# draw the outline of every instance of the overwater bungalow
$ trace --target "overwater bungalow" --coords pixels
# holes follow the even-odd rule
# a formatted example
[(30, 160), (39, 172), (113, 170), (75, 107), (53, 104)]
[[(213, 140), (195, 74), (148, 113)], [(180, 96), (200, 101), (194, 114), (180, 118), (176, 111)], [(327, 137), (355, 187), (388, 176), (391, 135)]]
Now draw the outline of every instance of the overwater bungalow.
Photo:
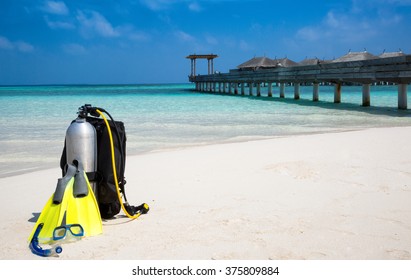
[(243, 70), (255, 70), (263, 68), (273, 68), (277, 67), (277, 61), (264, 56), (265, 57), (255, 57), (237, 66), (238, 69)]
[(370, 53), (365, 50), (366, 51), (358, 52), (353, 52), (349, 51), (346, 55), (342, 56), (339, 58), (332, 60), (332, 62), (341, 62), (358, 61), (365, 60), (376, 59), (380, 57), (374, 55)]

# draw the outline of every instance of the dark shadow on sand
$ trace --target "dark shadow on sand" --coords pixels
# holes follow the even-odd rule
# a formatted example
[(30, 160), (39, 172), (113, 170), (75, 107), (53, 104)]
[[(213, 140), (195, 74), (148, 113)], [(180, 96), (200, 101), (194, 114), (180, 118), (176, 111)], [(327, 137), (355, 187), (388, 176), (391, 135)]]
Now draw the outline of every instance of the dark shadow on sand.
[(33, 212), (32, 215), (33, 215), (28, 221), (28, 222), (35, 223), (36, 223), (41, 213), (39, 212)]

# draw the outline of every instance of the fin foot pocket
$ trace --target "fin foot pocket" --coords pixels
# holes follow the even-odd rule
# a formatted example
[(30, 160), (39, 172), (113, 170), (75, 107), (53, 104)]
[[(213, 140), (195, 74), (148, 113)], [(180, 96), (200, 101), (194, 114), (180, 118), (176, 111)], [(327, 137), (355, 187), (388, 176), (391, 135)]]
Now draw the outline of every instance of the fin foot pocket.
[(77, 168), (71, 164), (67, 164), (66, 167), (66, 172), (64, 177), (58, 179), (57, 185), (53, 197), (53, 203), (55, 204), (59, 204), (62, 202), (63, 198), (68, 182), (75, 176)]
[(85, 197), (89, 194), (88, 182), (86, 180), (86, 176), (84, 170), (83, 165), (80, 161), (74, 160), (73, 163), (77, 166), (77, 170), (75, 175), (75, 179), (73, 189), (73, 193), (74, 197), (78, 198)]

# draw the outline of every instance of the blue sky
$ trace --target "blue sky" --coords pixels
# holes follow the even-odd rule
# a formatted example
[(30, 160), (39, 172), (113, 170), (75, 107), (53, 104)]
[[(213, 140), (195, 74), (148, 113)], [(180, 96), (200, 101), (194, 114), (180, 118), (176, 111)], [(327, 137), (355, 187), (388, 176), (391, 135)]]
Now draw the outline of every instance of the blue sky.
[[(184, 57), (190, 54), (214, 53), (220, 55), (215, 61), (215, 70), (224, 72), (255, 56), (282, 57), (286, 56), (296, 62), (308, 57), (332, 59), (346, 54), (348, 50), (361, 51), (365, 49), (374, 54), (380, 54), (383, 50), (394, 51), (401, 49), (406, 53), (411, 53), (411, 0), (341, 0), (315, 1), (299, 0), (278, 1), (270, 0), (144, 0), (62, 0), (49, 1), (43, 0), (0, 0), (0, 85), (22, 84), (95, 84), (152, 83), (172, 83), (187, 82), (191, 62)], [(206, 61), (199, 61), (197, 73), (206, 74)]]

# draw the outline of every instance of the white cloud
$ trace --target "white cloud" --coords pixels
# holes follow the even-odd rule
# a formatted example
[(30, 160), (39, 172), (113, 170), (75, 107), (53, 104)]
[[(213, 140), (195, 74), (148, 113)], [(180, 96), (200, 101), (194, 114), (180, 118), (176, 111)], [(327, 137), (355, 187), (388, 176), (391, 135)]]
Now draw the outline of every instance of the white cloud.
[(128, 34), (128, 38), (133, 41), (137, 41), (141, 42), (144, 41), (148, 41), (150, 40), (150, 36), (146, 33), (141, 31), (133, 31), (129, 33)]
[(324, 40), (335, 43), (340, 42), (354, 45), (361, 42), (365, 43), (372, 37), (381, 32), (381, 26), (383, 23), (383, 19), (376, 16), (372, 18), (365, 13), (359, 12), (359, 8), (351, 12), (341, 12), (329, 11), (318, 25), (305, 26), (300, 28), (296, 33), (295, 38), (299, 40), (311, 42), (324, 42)]
[(136, 42), (140, 42), (149, 41), (151, 37), (150, 34), (140, 30), (136, 30), (134, 26), (130, 24), (126, 24), (115, 28), (116, 31), (121, 37), (126, 38), (132, 41)]
[(335, 16), (333, 11), (329, 11), (327, 14), (325, 21), (327, 26), (334, 28), (339, 28), (341, 25), (340, 19), (336, 19), (338, 18)]
[(192, 2), (191, 4), (190, 2), (188, 6), (189, 10), (196, 12), (198, 12), (202, 11), (202, 7), (200, 6), (198, 2)]
[(26, 42), (22, 41), (18, 41), (14, 42), (10, 41), (8, 38), (1, 36), (0, 37), (0, 49), (9, 50), (17, 50), (21, 52), (30, 52), (34, 51), (34, 47), (30, 44)]
[(381, 23), (386, 26), (392, 25), (396, 25), (401, 23), (401, 20), (402, 22), (404, 18), (400, 15), (391, 15), (393, 16), (385, 17), (381, 18)]
[(167, 0), (140, 0), (141, 3), (148, 8), (154, 11), (164, 10), (169, 8), (173, 1)]
[(75, 29), (75, 25), (73, 23), (66, 21), (56, 21), (50, 20), (48, 16), (45, 16), (44, 18), (46, 22), (49, 27), (49, 28), (54, 29), (64, 29), (66, 30)]
[(283, 39), (285, 46), (296, 53), (305, 53), (305, 55), (316, 56), (323, 58), (331, 58), (340, 55), (350, 49), (354, 51), (360, 51), (365, 48), (372, 53), (377, 53), (385, 48), (395, 50), (399, 48), (404, 48), (408, 45), (409, 39), (406, 35), (408, 31), (406, 26), (409, 26), (411, 20), (406, 16), (408, 12), (398, 12), (402, 5), (411, 5), (411, 0), (406, 1), (394, 0), (352, 0), (351, 5), (347, 5), (343, 8), (329, 10), (319, 19), (317, 23), (301, 26), (296, 31), (292, 37)]
[(46, 12), (51, 14), (60, 15), (65, 15), (69, 14), (69, 10), (66, 5), (63, 1), (46, 1), (42, 9)]
[(21, 41), (17, 41), (19, 42), (15, 42), (15, 45), (18, 50), (22, 52), (31, 52), (35, 49), (34, 48), (31, 44)]
[(210, 35), (206, 35), (206, 37), (205, 38), (207, 43), (211, 45), (218, 45), (218, 40), (214, 37)]
[(111, 24), (106, 18), (99, 13), (94, 11), (89, 12), (85, 12), (79, 11), (77, 16), (77, 20), (79, 21), (81, 27), (81, 31), (84, 37), (92, 37), (95, 35), (97, 35), (108, 38), (111, 37), (117, 37), (121, 35)]
[(188, 7), (189, 10), (195, 12), (199, 12), (203, 10), (201, 6), (198, 1), (182, 0), (140, 0), (140, 3), (145, 6), (151, 10), (156, 11), (167, 10), (171, 8), (174, 4), (187, 3)]
[(12, 50), (14, 47), (12, 42), (6, 38), (1, 36), (0, 36), (0, 49), (8, 50)]
[(380, 0), (381, 2), (385, 2), (389, 4), (395, 4), (401, 6), (411, 6), (411, 0)]
[(191, 42), (195, 41), (195, 37), (194, 37), (191, 35), (183, 31), (179, 30), (175, 32), (175, 36), (180, 40), (186, 42)]
[(66, 44), (62, 46), (63, 50), (67, 53), (73, 55), (79, 55), (84, 54), (87, 52), (85, 47), (79, 44), (75, 43), (70, 43), (72, 44)]
[(309, 27), (304, 27), (297, 31), (297, 37), (307, 41), (316, 41), (320, 39), (321, 37), (321, 35), (317, 29), (313, 27), (311, 27), (307, 26)]
[(239, 48), (243, 51), (248, 51), (252, 49), (252, 46), (251, 48), (250, 44), (243, 40), (240, 40), (239, 44)]

